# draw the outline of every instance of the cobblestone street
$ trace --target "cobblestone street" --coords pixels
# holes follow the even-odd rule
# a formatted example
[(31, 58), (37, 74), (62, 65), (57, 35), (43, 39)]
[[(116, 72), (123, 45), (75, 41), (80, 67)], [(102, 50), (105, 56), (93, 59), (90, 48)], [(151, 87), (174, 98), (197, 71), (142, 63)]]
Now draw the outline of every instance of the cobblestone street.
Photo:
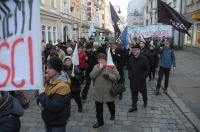
[[(155, 87), (155, 81), (147, 82), (148, 88), (148, 105), (147, 109), (143, 108), (143, 103), (141, 93), (139, 96), (138, 107), (138, 111), (130, 113), (127, 112), (131, 106), (131, 97), (128, 79), (127, 78), (126, 87), (127, 89), (123, 96), (123, 99), (120, 101), (117, 97), (116, 102), (116, 117), (114, 121), (109, 120), (110, 116), (108, 109), (106, 105), (104, 105), (104, 119), (105, 125), (96, 129), (92, 128), (93, 124), (97, 123), (96, 122), (95, 111), (95, 104), (91, 94), (92, 88), (90, 89), (88, 98), (83, 105), (83, 112), (78, 114), (78, 108), (73, 99), (72, 102), (71, 115), (66, 128), (67, 131), (74, 132), (82, 131), (83, 132), (94, 132), (98, 131), (105, 132), (107, 131), (112, 132), (126, 132), (130, 131), (147, 132), (195, 132), (197, 131), (187, 118), (183, 114), (170, 98), (161, 91), (161, 95), (156, 96), (154, 93)], [(26, 93), (31, 100), (30, 107), (26, 110), (24, 115), (21, 119), (22, 126), (21, 128), (21, 132), (45, 132), (44, 124), (40, 114), (41, 112), (39, 108), (36, 104), (35, 91), (28, 91)]]

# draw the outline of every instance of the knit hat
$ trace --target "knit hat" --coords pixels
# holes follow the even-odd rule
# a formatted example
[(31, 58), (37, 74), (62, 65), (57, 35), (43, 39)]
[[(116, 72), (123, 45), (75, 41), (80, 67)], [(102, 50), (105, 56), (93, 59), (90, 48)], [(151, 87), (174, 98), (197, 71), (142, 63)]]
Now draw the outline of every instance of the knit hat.
[(61, 59), (57, 57), (53, 57), (51, 58), (47, 61), (47, 65), (48, 67), (53, 69), (58, 72), (61, 72), (63, 64)]
[(99, 53), (97, 57), (99, 59), (103, 59), (107, 60), (107, 58), (106, 54), (102, 53)]
[(72, 60), (72, 57), (70, 56), (65, 56), (63, 60), (64, 63), (66, 59), (68, 59)]

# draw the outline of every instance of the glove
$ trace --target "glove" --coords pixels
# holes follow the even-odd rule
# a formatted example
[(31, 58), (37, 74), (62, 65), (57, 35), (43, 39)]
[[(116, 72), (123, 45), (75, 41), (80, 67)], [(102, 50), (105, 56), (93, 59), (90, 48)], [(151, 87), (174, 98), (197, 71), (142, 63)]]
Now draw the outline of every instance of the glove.
[(106, 79), (108, 79), (109, 78), (109, 74), (103, 74), (102, 76)]

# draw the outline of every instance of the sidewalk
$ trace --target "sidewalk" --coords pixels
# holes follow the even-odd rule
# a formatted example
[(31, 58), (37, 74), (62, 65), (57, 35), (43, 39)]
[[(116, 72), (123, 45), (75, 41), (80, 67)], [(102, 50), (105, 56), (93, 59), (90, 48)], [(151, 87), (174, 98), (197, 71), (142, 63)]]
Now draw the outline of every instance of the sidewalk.
[(176, 58), (177, 66), (176, 71), (171, 71), (170, 76), (170, 82), (169, 96), (176, 104), (184, 114), (193, 124), (200, 132), (200, 125), (199, 127), (200, 121), (200, 56), (188, 52), (182, 51), (176, 51)]
[[(127, 112), (131, 107), (131, 97), (129, 85), (129, 81), (128, 78), (125, 84), (127, 89), (123, 96), (123, 98), (121, 101), (117, 98), (115, 103), (116, 105), (116, 117), (114, 121), (109, 120), (110, 116), (108, 109), (106, 105), (104, 105), (104, 122), (105, 122), (104, 126), (97, 129), (92, 128), (93, 124), (96, 123), (95, 104), (91, 94), (92, 88), (90, 89), (87, 101), (83, 105), (83, 113), (77, 113), (78, 109), (76, 104), (74, 100), (72, 100), (71, 116), (67, 125), (67, 131), (70, 132), (130, 132), (176, 132), (198, 132), (195, 128), (187, 118), (180, 110), (177, 106), (167, 95), (163, 94), (157, 96), (154, 94), (155, 86), (155, 81), (147, 82), (148, 88), (148, 105), (147, 109), (143, 108), (143, 103), (141, 93), (139, 96), (138, 107), (138, 111), (130, 113)], [(21, 119), (22, 126), (21, 128), (21, 132), (45, 132), (44, 124), (40, 114), (41, 112), (39, 108), (36, 104), (36, 100), (34, 96), (35, 92), (33, 91), (27, 91), (26, 94), (31, 100), (30, 107), (26, 110), (24, 115)]]

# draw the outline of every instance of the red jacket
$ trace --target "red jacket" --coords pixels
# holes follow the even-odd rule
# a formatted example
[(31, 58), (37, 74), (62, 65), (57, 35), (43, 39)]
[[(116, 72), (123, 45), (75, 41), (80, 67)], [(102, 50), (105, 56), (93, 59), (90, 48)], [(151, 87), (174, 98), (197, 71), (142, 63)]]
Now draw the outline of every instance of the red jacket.
[(87, 66), (87, 62), (85, 58), (87, 57), (86, 53), (83, 51), (78, 54), (79, 59), (79, 63), (78, 68), (86, 68)]

